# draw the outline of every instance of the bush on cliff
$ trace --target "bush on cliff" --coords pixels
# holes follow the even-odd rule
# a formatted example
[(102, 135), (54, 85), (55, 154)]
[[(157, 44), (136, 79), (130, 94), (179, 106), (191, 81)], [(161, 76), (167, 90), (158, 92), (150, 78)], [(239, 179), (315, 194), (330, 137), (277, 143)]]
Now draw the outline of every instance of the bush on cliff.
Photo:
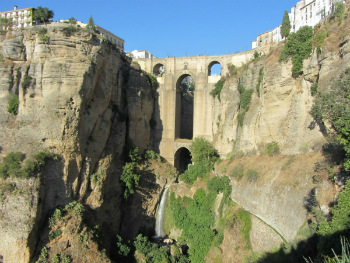
[(141, 176), (138, 171), (138, 164), (141, 159), (139, 155), (139, 151), (138, 147), (134, 147), (136, 148), (131, 149), (129, 153), (129, 157), (130, 161), (125, 163), (120, 179), (124, 184), (124, 198), (126, 199), (132, 194), (135, 192), (135, 187), (139, 184), (140, 176)]
[(350, 94), (350, 68), (348, 68), (340, 77), (338, 80), (333, 83), (329, 92), (318, 92), (315, 100), (314, 104), (310, 113), (314, 117), (316, 121), (321, 122), (326, 122), (330, 123), (331, 127), (335, 133), (333, 136), (339, 143), (342, 146), (345, 153), (345, 157), (343, 165), (345, 170), (348, 171), (350, 170)]
[(280, 56), (280, 61), (286, 62), (290, 58), (292, 58), (293, 65), (292, 72), (292, 76), (295, 78), (299, 76), (302, 71), (303, 64), (303, 60), (309, 57), (312, 51), (312, 43), (313, 31), (312, 27), (308, 26), (302, 27), (296, 32), (289, 35)]
[(14, 114), (12, 115), (17, 115), (18, 113), (19, 100), (18, 95), (15, 95), (15, 94), (11, 96), (8, 103), (8, 112)]
[(40, 152), (34, 155), (29, 157), (23, 165), (22, 163), (25, 157), (24, 153), (18, 152), (11, 152), (6, 156), (2, 160), (0, 164), (0, 177), (5, 179), (8, 177), (18, 177), (27, 178), (37, 176), (42, 168), (49, 159), (55, 159), (53, 155), (47, 151), (45, 152)]
[(180, 176), (180, 180), (181, 180), (189, 184), (193, 184), (198, 177), (203, 178), (206, 174), (208, 172), (213, 169), (213, 166), (218, 157), (215, 149), (210, 142), (203, 138), (198, 137), (194, 139), (194, 140), (190, 147), (191, 157), (192, 155), (192, 161), (194, 164), (189, 166), (188, 170), (187, 170)]

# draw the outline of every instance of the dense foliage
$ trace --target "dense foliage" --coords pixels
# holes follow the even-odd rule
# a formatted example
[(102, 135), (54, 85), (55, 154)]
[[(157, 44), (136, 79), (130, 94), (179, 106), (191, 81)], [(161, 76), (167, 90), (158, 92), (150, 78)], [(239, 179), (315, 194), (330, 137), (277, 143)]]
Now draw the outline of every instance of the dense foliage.
[(313, 31), (312, 27), (308, 26), (304, 26), (299, 29), (296, 33), (291, 33), (288, 37), (280, 56), (280, 61), (286, 61), (290, 58), (292, 58), (293, 65), (292, 72), (292, 76), (295, 78), (299, 76), (302, 70), (303, 64), (303, 60), (309, 57), (312, 51), (312, 43)]
[(143, 254), (146, 258), (146, 262), (153, 263), (166, 263), (173, 262), (184, 263), (188, 262), (187, 257), (178, 253), (177, 255), (169, 255), (169, 247), (165, 246), (159, 246), (155, 243), (151, 243), (146, 236), (139, 234), (136, 238), (134, 242), (134, 246), (136, 250), (137, 251)]
[(15, 94), (11, 96), (8, 103), (8, 112), (14, 114), (12, 115), (17, 115), (18, 113), (19, 99), (18, 95)]
[(238, 90), (240, 94), (240, 110), (238, 114), (238, 120), (239, 126), (243, 127), (243, 122), (245, 114), (249, 109), (249, 107), (251, 102), (253, 91), (254, 93), (253, 89), (248, 89), (247, 91), (241, 82), (238, 86)]
[(220, 94), (226, 80), (226, 79), (223, 75), (214, 86), (215, 87), (210, 93), (213, 97), (214, 99), (217, 95), (219, 101), (221, 101)]
[(15, 177), (27, 178), (37, 176), (42, 168), (48, 160), (54, 158), (54, 157), (51, 153), (46, 151), (47, 152), (40, 152), (34, 155), (29, 157), (24, 164), (22, 163), (25, 158), (25, 154), (18, 152), (11, 152), (6, 156), (2, 160), (0, 164), (0, 178)]
[(324, 254), (332, 255), (331, 247), (335, 252), (340, 253), (341, 249), (339, 242), (341, 236), (345, 236), (349, 237), (350, 233), (350, 180), (348, 180), (346, 184), (345, 189), (339, 194), (337, 202), (335, 206), (331, 208), (332, 215), (332, 219), (329, 221), (325, 221), (321, 222), (318, 229), (318, 233), (321, 237), (319, 238), (318, 251)]
[(336, 139), (343, 148), (345, 152), (344, 168), (348, 171), (350, 168), (350, 94), (350, 69), (348, 69), (341, 76), (332, 86), (330, 92), (318, 92), (316, 96), (315, 102), (311, 110), (311, 114), (317, 121), (330, 123), (333, 130), (334, 130)]
[(34, 20), (38, 23), (43, 23), (48, 22), (53, 18), (54, 14), (54, 12), (46, 7), (43, 7), (39, 6), (33, 10), (33, 20)]
[(175, 222), (175, 226), (183, 230), (182, 237), (189, 246), (188, 252), (190, 261), (194, 263), (197, 262), (204, 262), (204, 259), (214, 239), (219, 246), (223, 239), (223, 232), (213, 231), (214, 217), (214, 205), (216, 197), (219, 192), (223, 192), (224, 196), (221, 204), (227, 202), (232, 190), (229, 178), (225, 176), (223, 177), (214, 177), (207, 182), (207, 186), (210, 192), (206, 193), (204, 189), (198, 189), (195, 193), (192, 200), (188, 197), (180, 198), (175, 198), (174, 192), (170, 194), (170, 206)]
[(120, 179), (124, 184), (124, 198), (126, 199), (132, 194), (135, 192), (135, 185), (136, 187), (139, 183), (140, 177), (141, 176), (138, 170), (138, 165), (141, 158), (139, 155), (139, 150), (136, 146), (135, 148), (131, 149), (129, 153), (129, 157), (130, 161), (125, 163), (123, 167), (122, 174)]
[(284, 13), (281, 29), (281, 34), (282, 38), (284, 38), (288, 37), (288, 36), (290, 32), (291, 25), (289, 17), (288, 11), (285, 11)]
[(214, 164), (217, 159), (217, 154), (213, 146), (210, 142), (203, 138), (198, 137), (193, 140), (193, 142), (190, 147), (190, 151), (192, 156), (192, 161), (194, 164), (189, 166), (188, 170), (185, 171), (180, 177), (181, 180), (187, 183), (192, 184), (198, 177), (203, 178), (208, 171), (212, 170)]

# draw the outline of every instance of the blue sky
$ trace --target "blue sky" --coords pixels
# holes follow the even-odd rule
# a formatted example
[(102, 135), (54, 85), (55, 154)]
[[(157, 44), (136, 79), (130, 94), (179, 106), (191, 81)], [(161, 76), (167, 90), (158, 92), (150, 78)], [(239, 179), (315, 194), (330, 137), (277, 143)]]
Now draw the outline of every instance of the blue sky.
[(19, 8), (43, 6), (53, 10), (55, 14), (53, 20), (66, 19), (72, 16), (83, 22), (87, 22), (90, 15), (92, 15), (95, 23), (119, 36), (125, 40), (125, 51), (139, 50), (144, 49), (148, 50), (157, 57), (210, 55), (227, 54), (251, 49), (251, 42), (259, 34), (272, 29), (281, 24), (284, 11), (295, 5), (296, 1), (288, 0), (267, 0), (263, 1), (253, 0), (247, 1), (233, 0), (128, 0), (17, 0), (1, 0), (0, 11), (12, 10), (15, 4)]

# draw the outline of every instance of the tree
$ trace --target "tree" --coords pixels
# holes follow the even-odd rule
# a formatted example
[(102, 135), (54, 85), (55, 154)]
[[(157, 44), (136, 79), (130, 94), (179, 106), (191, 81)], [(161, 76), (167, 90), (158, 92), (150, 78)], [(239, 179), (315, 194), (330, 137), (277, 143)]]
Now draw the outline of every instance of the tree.
[(0, 29), (2, 28), (6, 30), (8, 28), (13, 26), (13, 21), (11, 19), (5, 18), (0, 18)]
[(73, 25), (73, 24), (77, 24), (77, 20), (73, 17), (70, 17), (68, 20), (69, 23)]
[(90, 17), (87, 24), (86, 28), (91, 31), (96, 31), (96, 26), (92, 17), (91, 15)]
[(38, 22), (41, 23), (49, 22), (49, 20), (53, 18), (54, 14), (54, 12), (46, 7), (43, 7), (39, 6), (33, 10), (33, 20), (35, 20), (38, 24)]
[(282, 38), (284, 38), (288, 37), (288, 34), (289, 36), (291, 26), (288, 12), (286, 10), (283, 17), (283, 20), (281, 28), (281, 34)]

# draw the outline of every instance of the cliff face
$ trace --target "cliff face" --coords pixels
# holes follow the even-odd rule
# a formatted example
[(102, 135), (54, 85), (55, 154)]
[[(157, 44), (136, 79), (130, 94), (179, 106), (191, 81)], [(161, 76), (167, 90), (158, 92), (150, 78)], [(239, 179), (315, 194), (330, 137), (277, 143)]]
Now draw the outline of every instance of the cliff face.
[[(8, 220), (0, 222), (0, 232), (2, 236), (0, 243), (0, 254), (9, 262), (27, 262), (34, 251), (39, 221), (43, 222), (49, 210), (59, 205), (63, 205), (73, 199), (84, 200), (95, 210), (101, 223), (108, 221), (107, 226), (117, 232), (120, 222), (120, 189), (119, 176), (124, 148), (128, 140), (143, 151), (152, 144), (151, 130), (149, 124), (153, 111), (153, 91), (145, 74), (130, 67), (130, 61), (110, 44), (102, 41), (97, 36), (82, 30), (69, 37), (65, 35), (61, 28), (48, 27), (49, 40), (44, 41), (38, 34), (38, 29), (8, 32), (5, 36), (1, 36), (0, 50), (4, 58), (0, 65), (0, 146), (2, 156), (12, 151), (19, 151), (28, 155), (44, 149), (48, 149), (59, 156), (59, 162), (49, 164), (43, 174), (41, 188), (38, 178), (23, 188), (29, 190), (15, 196), (18, 200), (15, 203), (10, 195), (5, 196), (2, 202), (2, 212)], [(106, 168), (106, 175), (100, 189), (91, 187), (90, 175), (102, 168)], [(14, 116), (7, 111), (8, 101), (12, 94), (18, 94), (19, 98), (18, 116)], [(20, 222), (28, 222), (24, 228), (20, 227), (10, 214), (12, 210), (22, 211)], [(106, 212), (116, 220), (112, 222), (104, 216)], [(14, 181), (10, 177), (5, 183)]]
[[(349, 29), (344, 21), (342, 27), (334, 26), (324, 44), (321, 54), (317, 54), (316, 50), (312, 53), (311, 57), (303, 62), (303, 74), (296, 79), (292, 77), (292, 62), (284, 63), (279, 63), (279, 55), (283, 45), (274, 48), (270, 54), (254, 60), (240, 69), (238, 76), (234, 76), (227, 79), (220, 95), (221, 100), (215, 99), (213, 103), (213, 120), (214, 144), (222, 156), (233, 157), (248, 155), (241, 160), (235, 162), (234, 168), (242, 165), (255, 170), (260, 174), (257, 183), (243, 180), (237, 181), (232, 176), (232, 199), (276, 230), (289, 242), (295, 239), (300, 228), (307, 219), (307, 212), (304, 206), (305, 198), (312, 189), (316, 189), (317, 195), (324, 209), (333, 200), (335, 193), (333, 187), (328, 181), (327, 176), (322, 176), (318, 183), (310, 179), (320, 174), (315, 165), (326, 162), (318, 153), (326, 142), (326, 129), (315, 122), (309, 113), (313, 104), (314, 97), (310, 94), (313, 83), (318, 83), (318, 91), (328, 91), (337, 77), (350, 67), (350, 42)], [(247, 90), (253, 89), (252, 99), (241, 126), (238, 119), (240, 110), (240, 94), (238, 90), (239, 83)], [(278, 146), (283, 159), (273, 161), (266, 156), (258, 156), (266, 153), (267, 143), (274, 143)], [(266, 242), (259, 242), (256, 237), (261, 236), (265, 230), (253, 227), (252, 231), (256, 249), (266, 249)], [(285, 167), (289, 157), (297, 166)], [(281, 239), (276, 235), (276, 243), (270, 242), (271, 246), (277, 246)]]

